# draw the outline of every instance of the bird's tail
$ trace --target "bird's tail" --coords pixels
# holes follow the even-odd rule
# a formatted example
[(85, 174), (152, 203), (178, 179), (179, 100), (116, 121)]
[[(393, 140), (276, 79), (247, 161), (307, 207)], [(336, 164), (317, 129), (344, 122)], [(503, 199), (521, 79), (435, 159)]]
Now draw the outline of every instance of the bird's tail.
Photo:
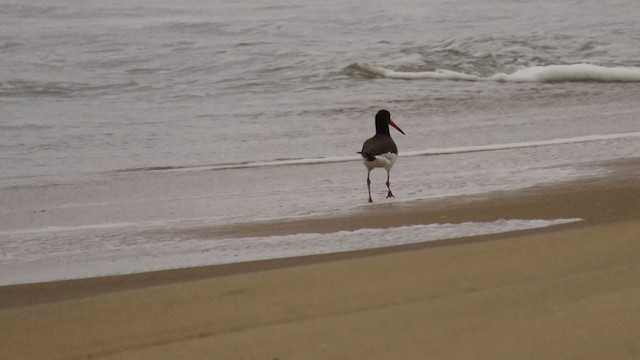
[(357, 152), (362, 155), (362, 157), (368, 161), (374, 161), (376, 158), (376, 156), (365, 152), (359, 151), (361, 152)]

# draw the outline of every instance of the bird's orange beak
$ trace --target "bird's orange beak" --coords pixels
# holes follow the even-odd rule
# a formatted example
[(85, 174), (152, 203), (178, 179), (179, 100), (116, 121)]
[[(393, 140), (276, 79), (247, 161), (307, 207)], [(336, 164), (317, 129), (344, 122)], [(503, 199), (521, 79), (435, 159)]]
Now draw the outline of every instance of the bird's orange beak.
[(396, 124), (395, 124), (393, 120), (389, 119), (389, 124), (395, 128), (400, 132), (403, 134), (405, 134), (403, 130)]

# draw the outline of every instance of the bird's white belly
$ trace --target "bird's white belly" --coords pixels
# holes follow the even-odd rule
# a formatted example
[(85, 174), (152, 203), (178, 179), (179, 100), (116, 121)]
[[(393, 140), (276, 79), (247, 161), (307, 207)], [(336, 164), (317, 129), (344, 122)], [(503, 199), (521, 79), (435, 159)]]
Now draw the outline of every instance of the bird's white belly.
[(367, 168), (367, 169), (371, 170), (375, 168), (384, 167), (388, 172), (392, 168), (398, 156), (398, 155), (390, 152), (385, 154), (375, 156), (375, 160), (371, 161), (363, 160), (364, 164)]

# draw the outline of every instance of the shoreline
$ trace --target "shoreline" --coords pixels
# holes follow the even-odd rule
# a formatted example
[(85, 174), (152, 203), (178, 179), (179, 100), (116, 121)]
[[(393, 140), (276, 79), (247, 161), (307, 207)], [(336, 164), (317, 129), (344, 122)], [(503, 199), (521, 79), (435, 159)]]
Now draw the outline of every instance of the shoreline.
[(254, 272), (403, 252), (495, 240), (531, 234), (542, 234), (600, 224), (633, 220), (640, 218), (640, 157), (605, 164), (610, 168), (611, 173), (600, 176), (538, 186), (517, 190), (448, 198), (435, 201), (424, 201), (408, 204), (385, 204), (371, 207), (359, 212), (339, 217), (320, 217), (286, 220), (275, 222), (260, 222), (183, 231), (180, 235), (215, 236), (226, 236), (235, 237), (281, 235), (314, 232), (324, 233), (375, 227), (393, 227), (437, 223), (483, 222), (504, 219), (541, 219), (582, 218), (580, 222), (541, 228), (424, 242), (386, 247), (343, 252), (174, 269), (138, 273), (0, 286), (0, 309), (19, 307), (90, 297), (113, 292)]
[[(623, 171), (604, 176), (455, 202), (439, 208), (407, 207), (402, 216), (429, 222), (434, 211), (451, 219), (510, 215), (514, 217), (563, 216), (582, 217), (585, 221), (553, 227), (350, 252), (98, 278), (0, 287), (0, 347), (7, 358), (34, 359), (100, 358), (145, 359), (206, 358), (212, 355), (225, 359), (355, 359), (422, 359), (426, 356), (441, 359), (482, 358), (499, 359), (532, 358), (610, 359), (637, 358), (640, 354), (640, 301), (640, 264), (640, 186), (636, 159)], [(314, 219), (318, 223), (289, 225), (287, 230), (318, 226), (322, 220)], [(364, 218), (384, 215), (383, 208), (356, 216)], [(345, 219), (326, 219), (330, 226), (343, 226)]]

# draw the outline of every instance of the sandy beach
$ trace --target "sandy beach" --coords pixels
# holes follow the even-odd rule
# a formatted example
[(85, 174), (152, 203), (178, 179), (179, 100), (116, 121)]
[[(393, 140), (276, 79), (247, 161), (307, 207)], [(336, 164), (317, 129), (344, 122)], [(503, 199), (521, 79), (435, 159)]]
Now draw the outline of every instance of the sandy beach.
[(371, 226), (372, 222), (382, 227), (439, 222), (488, 221), (503, 218), (533, 219), (582, 218), (581, 222), (547, 228), (363, 251), (89, 279), (0, 287), (0, 344), (3, 359), (123, 358), (136, 359), (180, 358), (253, 359), (629, 359), (640, 358), (640, 261), (640, 163), (637, 159), (609, 164), (612, 173), (594, 178), (515, 191), (409, 205), (401, 208), (379, 206), (342, 218), (319, 218), (286, 221), (278, 224), (250, 224), (241, 227), (193, 230), (201, 232), (228, 232), (236, 235), (333, 231)]

